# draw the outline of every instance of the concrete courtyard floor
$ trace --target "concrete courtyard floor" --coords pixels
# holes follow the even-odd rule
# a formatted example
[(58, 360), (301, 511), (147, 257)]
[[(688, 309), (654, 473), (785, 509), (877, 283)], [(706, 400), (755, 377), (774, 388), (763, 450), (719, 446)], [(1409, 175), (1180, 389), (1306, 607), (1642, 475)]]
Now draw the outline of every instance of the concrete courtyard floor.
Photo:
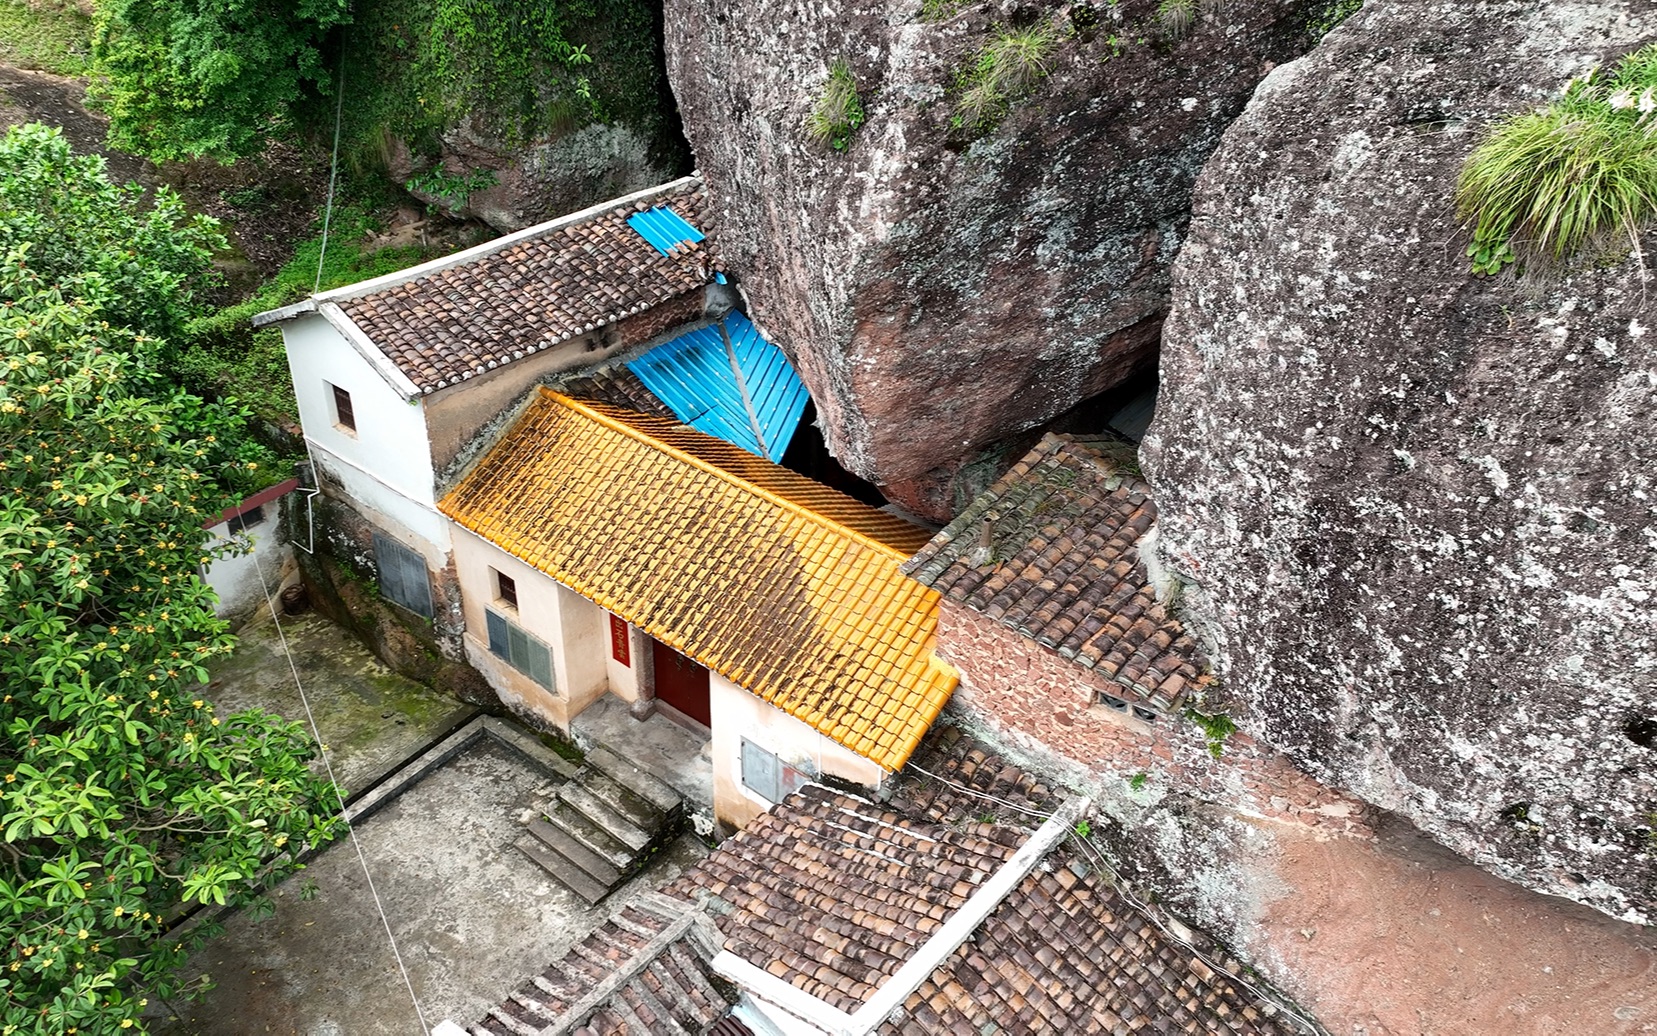
[[(466, 1025), (564, 952), (635, 893), (669, 880), (708, 851), (697, 840), (683, 837), (666, 848), (642, 875), (592, 909), (511, 847), (525, 818), (552, 796), (561, 778), (547, 766), (495, 738), (478, 738), (356, 824), (356, 846), (344, 836), (274, 892), (275, 914), (259, 921), (242, 912), (227, 918), (224, 933), (194, 954), (185, 977), (207, 976), (215, 987), (198, 1002), (151, 1003), (150, 1029), (165, 1036), (274, 1033), (313, 1036), (371, 1036), (422, 1032), (409, 987), (428, 1028), (447, 1018)], [(388, 673), (342, 631), (313, 616), (283, 622), (336, 769), (360, 788), (400, 766), (466, 718), (472, 711)], [(221, 711), (257, 704), (300, 719), (285, 658), (269, 622), (243, 632), (242, 648), (231, 665), (216, 673), (212, 693)], [(359, 846), (387, 920), (382, 921), (357, 853)], [(406, 983), (386, 934), (388, 923), (408, 976)]]

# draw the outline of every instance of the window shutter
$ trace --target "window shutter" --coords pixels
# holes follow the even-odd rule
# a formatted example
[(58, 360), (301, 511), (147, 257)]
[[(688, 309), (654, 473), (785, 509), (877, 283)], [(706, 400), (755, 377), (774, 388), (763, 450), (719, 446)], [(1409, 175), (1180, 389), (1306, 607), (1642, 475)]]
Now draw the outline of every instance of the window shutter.
[(374, 532), (373, 538), (382, 596), (426, 618), (434, 616), (428, 575), (424, 560), (420, 555), (380, 532)]
[(550, 690), (554, 687), (550, 661), (550, 650), (544, 645), (531, 640), (528, 646), (528, 658), (529, 666), (526, 674), (542, 686)]
[(508, 639), (508, 624), (503, 617), (492, 611), (486, 609), (485, 614), (489, 648), (492, 653), (501, 658), (510, 661), (510, 651)]
[(745, 738), (741, 743), (742, 784), (774, 804), (781, 799), (779, 784), (779, 764), (775, 755), (761, 748)]

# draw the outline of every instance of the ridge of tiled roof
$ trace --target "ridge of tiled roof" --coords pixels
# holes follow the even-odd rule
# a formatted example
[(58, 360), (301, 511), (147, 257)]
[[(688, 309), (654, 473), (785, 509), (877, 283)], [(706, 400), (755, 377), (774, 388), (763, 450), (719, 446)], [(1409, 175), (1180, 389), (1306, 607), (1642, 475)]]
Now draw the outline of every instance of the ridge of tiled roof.
[[(1197, 644), (1158, 599), (1139, 553), (1140, 540), (1155, 523), (1155, 506), (1146, 482), (1111, 455), (1106, 442), (1049, 434), (902, 567), (905, 574), (1108, 679), (1165, 711), (1177, 710), (1188, 694), (1209, 682)], [(987, 524), (991, 547), (986, 553), (980, 544)]]
[(931, 661), (938, 595), (898, 573), (899, 564), (927, 533), (721, 440), (660, 418), (577, 401), (543, 389), (517, 422), (438, 506), (460, 524), (888, 771), (900, 768), (950, 696), (957, 681)]
[[(712, 208), (701, 181), (692, 177), (564, 217), (411, 271), (318, 295), (316, 302), (334, 304), (423, 394), (446, 388), (702, 288), (717, 267), (712, 244)], [(664, 256), (626, 223), (628, 215), (668, 204), (709, 237), (707, 241), (677, 245)]]
[[(1026, 828), (979, 822), (936, 823), (821, 786), (807, 786), (764, 815), (662, 891), (685, 900), (711, 895), (726, 950), (841, 1011), (854, 1012), (1029, 838)], [(994, 1032), (1270, 1034), (1298, 1032), (1280, 1009), (1163, 932), (1095, 871), (1072, 862), (1062, 849), (1027, 875), (877, 1031), (883, 1034)]]

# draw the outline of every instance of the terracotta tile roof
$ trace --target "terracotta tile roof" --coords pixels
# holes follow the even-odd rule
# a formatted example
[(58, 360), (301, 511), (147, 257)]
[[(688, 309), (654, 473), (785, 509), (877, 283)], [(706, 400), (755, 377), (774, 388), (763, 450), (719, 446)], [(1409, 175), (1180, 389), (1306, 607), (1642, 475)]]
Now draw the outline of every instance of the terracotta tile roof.
[(926, 538), (926, 532), (712, 437), (659, 418), (576, 401), (543, 389), (520, 419), (438, 507), (455, 521), (889, 771), (901, 767), (952, 693), (956, 679), (930, 662), (939, 596), (900, 574), (898, 565)]
[(950, 723), (935, 723), (897, 781), (891, 785), (891, 807), (932, 822), (954, 824), (993, 815), (997, 821), (1033, 828), (1059, 808), (1061, 795), (1038, 777)]
[[(1025, 457), (902, 567), (913, 578), (1033, 639), (1167, 711), (1177, 710), (1187, 694), (1208, 681), (1197, 645), (1157, 599), (1137, 548), (1156, 518), (1148, 485), (1120, 461), (1111, 459), (1108, 443), (1049, 434)], [(987, 552), (980, 545), (987, 524), (992, 545)]]
[(647, 895), (626, 906), (546, 970), (525, 983), (468, 1030), (475, 1036), (534, 1036), (553, 1024), (564, 1023), (572, 1036), (651, 1036), (669, 1033), (704, 1033), (730, 1010), (729, 985), (712, 976), (708, 963), (717, 951), (718, 933), (691, 903)]
[[(664, 891), (684, 899), (711, 892), (724, 904), (714, 913), (727, 950), (845, 1012), (855, 1011), (1027, 839), (1027, 830), (977, 822), (942, 824), (923, 821), (852, 796), (812, 786), (790, 797), (734, 837)], [(1165, 935), (1096, 873), (1060, 855), (1030, 873), (878, 1031), (891, 1034), (989, 1032), (1260, 1034), (1298, 1032), (1279, 1009)]]
[(551, 387), (560, 393), (579, 400), (606, 404), (613, 407), (644, 413), (670, 420), (675, 419), (672, 411), (641, 382), (625, 363), (618, 362), (573, 374), (552, 383)]
[(726, 940), (724, 948), (841, 1010), (853, 1012), (1016, 851), (1028, 832), (985, 824), (949, 826), (911, 820), (864, 800), (810, 785), (754, 821), (666, 891), (683, 897), (709, 891), (734, 909), (715, 921)]
[(700, 182), (692, 180), (658, 197), (621, 204), (573, 222), (553, 221), (543, 232), (529, 234), (504, 247), (358, 297), (330, 295), (341, 309), (423, 394), (435, 391), (633, 315), (682, 294), (701, 289), (715, 266), (710, 241), (682, 245), (663, 256), (625, 222), (628, 215), (667, 204), (711, 237), (712, 207)]

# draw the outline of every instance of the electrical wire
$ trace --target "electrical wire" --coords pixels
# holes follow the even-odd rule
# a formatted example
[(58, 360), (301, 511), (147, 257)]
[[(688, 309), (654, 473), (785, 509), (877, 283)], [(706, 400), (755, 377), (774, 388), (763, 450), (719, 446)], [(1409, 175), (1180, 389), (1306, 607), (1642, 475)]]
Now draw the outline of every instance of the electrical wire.
[[(276, 629), (280, 645), (289, 667), (328, 778), (338, 796), (339, 785), (329, 757), (328, 749), (322, 737), (287, 641), (262, 563), (255, 552), (254, 561), (266, 602)], [(406, 987), (423, 1033), (431, 1035), (411, 978), (402, 958), (388, 917), (373, 881), (369, 866), (354, 825), (342, 807), (339, 817), (346, 826), (348, 835), (387, 937), (396, 964)]]
[[(1213, 970), (1232, 979), (1263, 1000), (1270, 1002), (1315, 1034), (1325, 1032), (1318, 1024), (1289, 1006), (1281, 997), (1268, 993), (1205, 954), (1189, 941), (1172, 931), (1157, 915), (1156, 911), (1133, 894), (1127, 882), (1089, 838), (1073, 830), (1069, 835), (1109, 879), (1116, 891), (1170, 940), (1184, 947)], [(927, 770), (912, 761), (906, 766), (964, 793), (1043, 821), (1051, 819), (1052, 815), (1017, 804)]]
[(339, 59), (340, 69), (336, 107), (336, 113), (329, 181), (316, 277), (312, 294), (319, 293), (329, 235), (332, 209), (334, 205), (341, 129), (346, 66), (344, 41), (346, 32), (341, 29)]

